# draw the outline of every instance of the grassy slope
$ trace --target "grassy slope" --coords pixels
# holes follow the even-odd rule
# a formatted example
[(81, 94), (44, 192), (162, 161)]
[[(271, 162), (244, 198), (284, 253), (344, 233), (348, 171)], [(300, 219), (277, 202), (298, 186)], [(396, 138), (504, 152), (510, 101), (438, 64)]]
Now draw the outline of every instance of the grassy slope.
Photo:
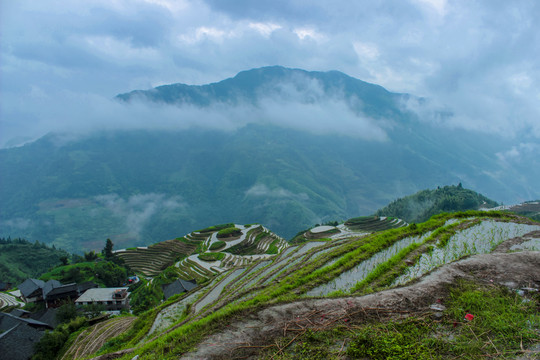
[[(326, 282), (354, 266), (364, 259), (403, 238), (439, 229), (433, 233), (426, 241), (444, 240), (445, 236), (454, 232), (457, 225), (450, 225), (444, 228), (440, 227), (450, 218), (464, 219), (476, 216), (494, 218), (501, 220), (518, 220), (510, 215), (498, 212), (483, 213), (479, 212), (466, 212), (452, 215), (443, 215), (435, 217), (426, 223), (410, 226), (406, 228), (390, 230), (353, 241), (321, 256), (305, 264), (302, 268), (292, 272), (287, 276), (286, 281), (275, 282), (255, 293), (253, 298), (239, 303), (231, 303), (214, 311), (209, 315), (200, 319), (194, 319), (174, 329), (169, 333), (159, 337), (138, 348), (137, 352), (145, 358), (174, 356), (185, 352), (195, 345), (204, 337), (225, 325), (236, 315), (249, 313), (261, 307), (281, 302), (287, 302), (298, 298), (309, 289)], [(411, 247), (400, 253), (388, 261), (387, 267), (382, 269), (374, 269), (371, 279), (376, 286), (368, 291), (377, 291), (388, 285), (388, 280), (376, 284), (376, 280), (389, 276), (393, 279), (403, 271), (402, 260), (410, 254), (414, 254), (416, 247)], [(158, 310), (153, 310), (141, 317), (135, 324), (134, 330), (127, 333), (123, 339), (118, 339), (114, 342), (114, 346), (108, 346), (108, 351), (134, 346), (145, 333), (141, 329), (148, 329)], [(320, 267), (334, 257), (339, 257), (339, 261), (330, 266)]]

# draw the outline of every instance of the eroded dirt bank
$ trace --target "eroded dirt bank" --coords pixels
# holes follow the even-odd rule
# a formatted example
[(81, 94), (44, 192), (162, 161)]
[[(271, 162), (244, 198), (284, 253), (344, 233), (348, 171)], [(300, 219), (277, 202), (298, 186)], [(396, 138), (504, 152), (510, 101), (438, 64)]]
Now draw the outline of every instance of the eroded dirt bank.
[(304, 300), (287, 304), (272, 306), (234, 322), (222, 332), (212, 335), (200, 344), (196, 351), (185, 355), (181, 359), (212, 359), (255, 358), (260, 350), (288, 330), (292, 331), (296, 328), (325, 328), (341, 321), (357, 320), (371, 316), (395, 316), (406, 312), (427, 311), (430, 305), (446, 295), (450, 286), (459, 278), (490, 282), (504, 285), (511, 288), (526, 287), (540, 288), (540, 251), (512, 253), (495, 253), (475, 256), (442, 267), (412, 285), (359, 297), (351, 297), (335, 299)]

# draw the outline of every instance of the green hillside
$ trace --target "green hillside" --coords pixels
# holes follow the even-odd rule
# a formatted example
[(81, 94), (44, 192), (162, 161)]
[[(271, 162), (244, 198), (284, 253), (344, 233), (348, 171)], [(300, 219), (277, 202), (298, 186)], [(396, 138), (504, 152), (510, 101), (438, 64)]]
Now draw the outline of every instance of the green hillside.
[[(233, 78), (202, 86), (174, 85), (119, 96), (121, 106), (137, 106), (136, 101), (154, 102), (153, 106), (179, 106), (179, 129), (175, 131), (109, 131), (69, 137), (52, 134), (20, 147), (0, 150), (0, 236), (36, 239), (76, 253), (101, 248), (102, 239), (111, 238), (118, 248), (148, 245), (164, 239), (172, 239), (213, 222), (260, 223), (286, 239), (314, 224), (371, 214), (394, 199), (423, 189), (461, 182), (466, 186), (505, 203), (514, 203), (517, 199), (538, 197), (534, 162), (517, 171), (501, 163), (496, 154), (511, 147), (509, 140), (480, 137), (476, 133), (451, 130), (442, 132), (403, 107), (402, 101), (410, 99), (410, 95), (393, 93), (338, 72), (311, 72), (275, 67), (246, 71)], [(209, 130), (203, 126), (181, 130), (183, 104), (200, 109), (202, 116), (215, 105), (229, 107), (234, 114), (241, 113), (245, 106), (253, 107), (254, 115), (232, 131)], [(329, 115), (318, 115), (317, 108), (335, 104), (343, 109), (343, 116), (351, 118), (346, 127), (329, 125)], [(270, 120), (256, 111), (267, 101), (277, 102)], [(297, 106), (310, 111), (291, 114), (286, 110)], [(295, 89), (299, 96), (290, 97), (285, 89)], [(307, 83), (316, 84), (320, 91), (314, 91)], [(379, 136), (369, 136), (373, 128)], [(281, 103), (287, 105), (282, 113)]]
[(43, 273), (56, 266), (61, 264), (63, 259), (67, 262), (71, 255), (63, 250), (57, 249), (38, 242), (32, 243), (23, 239), (8, 239), (0, 238), (0, 281), (12, 283), (15, 286), (29, 277), (38, 277)]
[(398, 199), (376, 212), (375, 215), (380, 216), (387, 216), (400, 218), (410, 223), (421, 222), (425, 221), (434, 215), (445, 212), (475, 210), (482, 208), (490, 208), (498, 205), (496, 202), (472, 190), (466, 189), (460, 185), (456, 185), (440, 187), (434, 190), (423, 190), (406, 197)]
[[(329, 358), (345, 353), (354, 358), (378, 354), (376, 358), (431, 358), (435, 355), (445, 358), (460, 356), (493, 356), (500, 352), (515, 353), (531, 345), (538, 336), (525, 325), (527, 319), (539, 320), (535, 314), (538, 299), (529, 296), (524, 303), (518, 294), (499, 288), (497, 276), (490, 271), (491, 282), (479, 282), (473, 272), (484, 267), (473, 264), (467, 275), (469, 282), (455, 281), (448, 291), (448, 283), (438, 284), (432, 291), (424, 286), (421, 291), (406, 288), (417, 283), (417, 279), (448, 263), (477, 254), (489, 254), (509, 240), (513, 244), (520, 238), (520, 250), (510, 249), (509, 257), (518, 259), (522, 266), (538, 266), (528, 251), (535, 249), (529, 233), (540, 230), (540, 226), (525, 218), (502, 212), (469, 211), (438, 215), (426, 222), (368, 234), (350, 234), (342, 238), (316, 239), (284, 248), (278, 254), (251, 262), (240, 261), (200, 282), (198, 287), (188, 293), (154, 305), (137, 303), (137, 307), (145, 305), (149, 310), (139, 312), (138, 317), (123, 334), (105, 343), (98, 354), (120, 351), (120, 359), (131, 359), (138, 354), (140, 359), (174, 359), (197, 349), (196, 358), (213, 358), (207, 352), (235, 357), (277, 358)], [(178, 266), (173, 265), (133, 292), (143, 303), (158, 296), (159, 284), (170, 282), (178, 275)], [(385, 290), (394, 296), (394, 303), (385, 304), (383, 292), (374, 297), (364, 295)], [(534, 271), (519, 272), (520, 284), (527, 284)], [(469, 325), (462, 319), (469, 311), (478, 319)], [(203, 266), (191, 263), (192, 272), (203, 272)], [(75, 348), (89, 339), (81, 337), (70, 346)], [(515, 324), (500, 332), (498, 325), (509, 322)], [(367, 218), (355, 218), (354, 223), (371, 220)], [(471, 341), (470, 330), (476, 333), (476, 341)], [(491, 341), (496, 347), (484, 347), (486, 341)], [(496, 264), (501, 267), (505, 263), (495, 257)], [(496, 313), (489, 312), (498, 307), (506, 309)], [(267, 309), (271, 315), (258, 316)], [(251, 226), (241, 229), (247, 235)], [(411, 299), (403, 301), (405, 291)], [(239, 339), (236, 332), (241, 330), (243, 338)], [(374, 333), (385, 337), (380, 342)], [(224, 337), (208, 338), (217, 333)], [(359, 308), (363, 300), (369, 304)]]

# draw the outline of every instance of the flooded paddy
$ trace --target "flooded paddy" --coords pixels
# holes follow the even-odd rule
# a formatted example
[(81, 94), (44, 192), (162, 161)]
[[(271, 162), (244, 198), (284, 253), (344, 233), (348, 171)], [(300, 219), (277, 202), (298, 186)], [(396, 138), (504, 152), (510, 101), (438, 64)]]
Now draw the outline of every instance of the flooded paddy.
[(195, 303), (194, 310), (196, 314), (198, 312), (207, 305), (217, 300), (225, 287), (228, 284), (237, 277), (241, 275), (245, 270), (245, 268), (241, 268), (235, 270), (230, 274), (213, 289), (205, 295), (203, 299), (196, 304)]
[(470, 255), (489, 253), (498, 245), (504, 241), (516, 237), (521, 236), (532, 231), (540, 229), (540, 226), (534, 225), (519, 224), (510, 222), (499, 222), (492, 220), (486, 220), (475, 226), (460, 231), (450, 238), (445, 246), (441, 248), (437, 247), (430, 253), (423, 254), (417, 263), (407, 269), (406, 273), (399, 277), (394, 283), (394, 285), (401, 285), (419, 277), (428, 272), (442, 265)]
[[(431, 231), (421, 236), (409, 237), (401, 240), (387, 248), (375, 254), (370, 258), (360, 263), (353, 268), (340, 274), (339, 276), (327, 283), (314, 288), (308, 291), (304, 296), (324, 296), (338, 290), (346, 291), (354, 287), (357, 282), (361, 281), (378, 265), (388, 260), (393, 256), (406, 247), (414, 243), (422, 243), (425, 239), (431, 235)], [(330, 262), (325, 267), (338, 261), (339, 257)]]

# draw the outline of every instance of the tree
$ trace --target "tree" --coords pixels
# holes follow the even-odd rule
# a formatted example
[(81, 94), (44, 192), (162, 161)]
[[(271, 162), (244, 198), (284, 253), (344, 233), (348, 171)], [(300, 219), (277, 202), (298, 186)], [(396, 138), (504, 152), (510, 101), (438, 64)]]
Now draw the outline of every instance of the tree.
[(68, 256), (66, 255), (62, 256), (58, 259), (61, 261), (62, 265), (68, 265)]
[(127, 280), (127, 273), (126, 269), (121, 267), (117, 265), (112, 262), (100, 262), (95, 267), (95, 271), (98, 278), (104, 282), (105, 286), (110, 287), (122, 286)]
[(111, 240), (107, 238), (105, 247), (102, 252), (102, 253), (106, 260), (108, 260), (112, 259), (113, 255), (113, 244)]
[(76, 318), (77, 316), (77, 310), (76, 306), (72, 303), (68, 303), (63, 305), (58, 308), (56, 316), (57, 321), (61, 323), (66, 323)]
[(89, 251), (91, 252), (85, 252), (84, 255), (85, 260), (89, 262), (97, 259), (98, 258), (97, 254), (93, 251)]

